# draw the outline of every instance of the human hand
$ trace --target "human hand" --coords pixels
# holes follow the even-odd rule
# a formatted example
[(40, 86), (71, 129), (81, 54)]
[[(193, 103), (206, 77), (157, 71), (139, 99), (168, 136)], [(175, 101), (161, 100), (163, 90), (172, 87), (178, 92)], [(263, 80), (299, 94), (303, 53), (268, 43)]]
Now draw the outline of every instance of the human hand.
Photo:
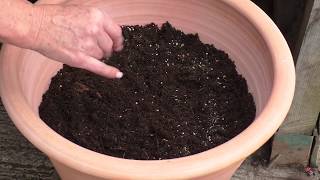
[(30, 36), (30, 47), (28, 48), (35, 50), (48, 57), (74, 67), (81, 68), (109, 78), (121, 78), (123, 74), (116, 68), (105, 64), (98, 59), (105, 57), (110, 57), (113, 51), (120, 51), (123, 47), (122, 29), (103, 11), (92, 6), (72, 5), (34, 5), (34, 11), (33, 26), (31, 27)]

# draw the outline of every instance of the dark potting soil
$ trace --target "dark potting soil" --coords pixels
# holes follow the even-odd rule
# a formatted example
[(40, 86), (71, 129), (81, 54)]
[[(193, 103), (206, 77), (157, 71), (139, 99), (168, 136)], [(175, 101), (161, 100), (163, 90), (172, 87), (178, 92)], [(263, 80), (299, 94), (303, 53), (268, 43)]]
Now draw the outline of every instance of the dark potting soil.
[(224, 143), (234, 137), (246, 128), (253, 120), (255, 116), (255, 106), (252, 95), (248, 91), (246, 80), (237, 73), (235, 65), (225, 52), (217, 49), (212, 45), (204, 44), (200, 41), (198, 35), (186, 34), (172, 27), (168, 22), (160, 28), (154, 24), (143, 26), (123, 26), (123, 34), (125, 38), (123, 51), (116, 53), (110, 58), (104, 62), (119, 68), (124, 74), (123, 79), (107, 79), (86, 71), (66, 66), (53, 78), (49, 89), (44, 96), (39, 110), (41, 118), (53, 129), (66, 138), (79, 145), (98, 152), (117, 157), (130, 159), (149, 160), (168, 159), (186, 156), (202, 152)]

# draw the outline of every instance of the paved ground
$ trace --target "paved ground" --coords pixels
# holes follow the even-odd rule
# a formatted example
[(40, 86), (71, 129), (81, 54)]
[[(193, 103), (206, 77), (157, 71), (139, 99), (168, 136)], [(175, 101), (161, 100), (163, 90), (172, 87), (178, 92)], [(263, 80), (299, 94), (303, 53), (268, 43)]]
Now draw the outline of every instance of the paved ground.
[[(58, 180), (59, 178), (48, 159), (23, 137), (17, 130), (9, 119), (1, 103), (0, 104), (0, 180), (15, 180), (13, 179), (22, 180)], [(303, 167), (296, 167), (268, 168), (258, 165), (255, 160), (262, 153), (257, 153), (259, 154), (247, 160), (241, 167), (231, 180), (305, 180), (319, 180), (320, 176), (308, 177), (303, 173)]]
[(319, 180), (320, 178), (319, 174), (317, 171), (315, 176), (308, 177), (303, 171), (304, 167), (295, 166), (289, 167), (276, 167), (268, 168), (260, 165), (256, 166), (254, 166), (250, 163), (253, 162), (249, 159), (244, 163), (236, 173), (232, 179), (233, 180)]

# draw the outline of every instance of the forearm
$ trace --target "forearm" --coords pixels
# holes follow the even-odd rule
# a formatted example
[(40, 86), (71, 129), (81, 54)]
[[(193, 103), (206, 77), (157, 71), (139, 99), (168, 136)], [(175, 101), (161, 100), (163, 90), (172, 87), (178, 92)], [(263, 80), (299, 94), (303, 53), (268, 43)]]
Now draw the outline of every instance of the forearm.
[(30, 43), (28, 40), (32, 38), (27, 36), (31, 36), (30, 31), (31, 27), (37, 25), (33, 17), (35, 15), (33, 11), (33, 5), (25, 0), (0, 0), (0, 41), (7, 43), (13, 44), (22, 47), (28, 47)]

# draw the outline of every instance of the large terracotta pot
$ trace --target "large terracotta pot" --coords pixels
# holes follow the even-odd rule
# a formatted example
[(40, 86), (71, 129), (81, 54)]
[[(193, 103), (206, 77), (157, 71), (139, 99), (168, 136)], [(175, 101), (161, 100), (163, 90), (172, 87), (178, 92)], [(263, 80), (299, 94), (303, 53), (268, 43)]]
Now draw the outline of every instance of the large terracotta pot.
[[(100, 8), (106, 8), (112, 17), (120, 24), (143, 24), (151, 22), (161, 23), (168, 20), (175, 26), (187, 32), (198, 32), (203, 42), (214, 43), (217, 47), (227, 51), (236, 64), (238, 71), (247, 79), (249, 88), (253, 95), (257, 108), (256, 120), (243, 132), (229, 141), (213, 149), (191, 156), (169, 160), (147, 161), (127, 160), (100, 154), (81, 147), (67, 140), (52, 130), (39, 118), (38, 109), (43, 94), (48, 87), (51, 78), (62, 66), (58, 63), (50, 60), (35, 52), (18, 48), (10, 45), (5, 45), (1, 53), (0, 78), (2, 99), (6, 109), (15, 125), (26, 138), (49, 157), (61, 177), (68, 180), (95, 179), (202, 179), (218, 180), (229, 179), (243, 161), (247, 157), (265, 143), (276, 131), (284, 119), (289, 109), (293, 97), (295, 82), (294, 66), (290, 52), (286, 42), (280, 32), (271, 20), (249, 0), (159, 0), (106, 0)], [(44, 0), (40, 3), (54, 3), (61, 2), (61, 0)]]

